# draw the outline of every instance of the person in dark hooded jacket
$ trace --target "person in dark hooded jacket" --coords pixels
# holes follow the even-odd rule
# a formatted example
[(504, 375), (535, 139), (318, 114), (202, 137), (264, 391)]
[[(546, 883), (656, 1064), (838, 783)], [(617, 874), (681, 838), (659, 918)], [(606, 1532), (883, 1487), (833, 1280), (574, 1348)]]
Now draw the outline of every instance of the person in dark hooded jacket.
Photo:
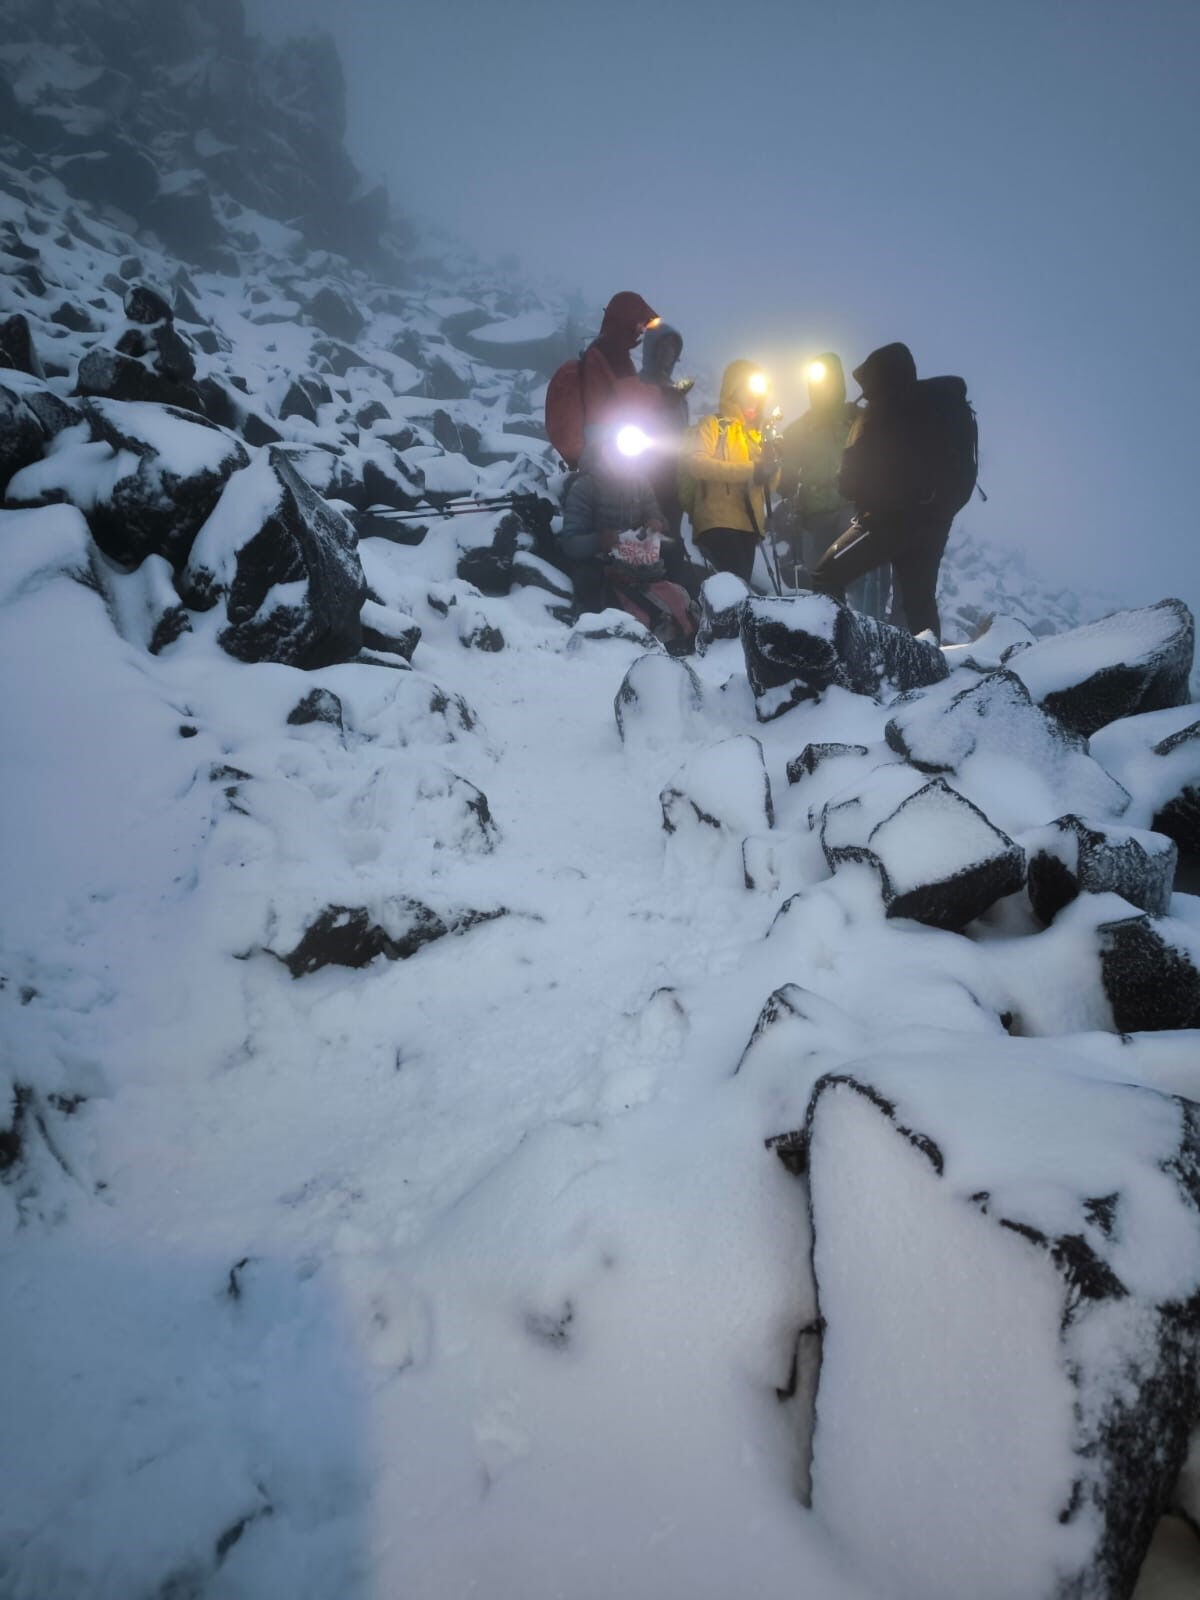
[(644, 419), (648, 409), (646, 391), (639, 382), (631, 353), (647, 330), (658, 326), (661, 319), (641, 296), (631, 291), (622, 291), (612, 297), (605, 309), (600, 332), (583, 354), (581, 375), (585, 442), (599, 438), (604, 430), (624, 421)]
[(655, 398), (655, 410), (646, 423), (655, 445), (646, 458), (646, 473), (659, 505), (667, 533), (662, 552), (669, 577), (696, 597), (705, 573), (689, 562), (682, 535), (683, 508), (679, 491), (679, 458), (690, 421), (687, 397), (693, 385), (691, 380), (674, 381), (673, 373), (682, 351), (682, 335), (665, 323), (648, 328), (643, 338), (640, 380)]
[(895, 343), (876, 349), (853, 374), (867, 403), (850, 435), (837, 480), (839, 492), (856, 507), (856, 521), (832, 544), (810, 575), (815, 589), (844, 594), (847, 585), (890, 561), (906, 622), (913, 634), (928, 631), (940, 637), (940, 620), (936, 603), (937, 576), (954, 515), (929, 498), (920, 480), (919, 403), (915, 361), (906, 345)]

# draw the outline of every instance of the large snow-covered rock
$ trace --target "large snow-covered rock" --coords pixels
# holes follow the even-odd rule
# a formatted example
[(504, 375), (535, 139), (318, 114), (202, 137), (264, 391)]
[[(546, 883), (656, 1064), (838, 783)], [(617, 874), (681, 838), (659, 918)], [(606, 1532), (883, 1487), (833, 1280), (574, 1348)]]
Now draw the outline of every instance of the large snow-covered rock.
[(407, 959), (426, 945), (504, 915), (503, 910), (438, 912), (423, 902), (410, 896), (391, 896), (373, 908), (329, 905), (307, 926), (297, 944), (285, 951), (274, 951), (296, 979), (329, 966), (356, 968), (366, 967), (381, 956), (390, 961)]
[(1200, 854), (1200, 706), (1185, 704), (1180, 707), (1123, 719), (1100, 729), (1089, 742), (1093, 755), (1119, 780), (1132, 796), (1131, 817), (1175, 840), (1181, 852)]
[(45, 442), (45, 433), (37, 418), (27, 405), (21, 391), (0, 383), (0, 490), (17, 473), (37, 460), (41, 456)]
[(740, 612), (740, 634), (759, 721), (772, 720), (803, 701), (817, 699), (834, 684), (860, 694), (877, 695), (886, 681), (902, 692), (939, 682), (949, 674), (945, 659), (936, 646), (860, 614), (826, 596), (808, 595), (747, 600)]
[(227, 623), (218, 636), (223, 648), (243, 661), (270, 660), (307, 668), (355, 658), (362, 644), (361, 608), (367, 590), (351, 526), (304, 482), (283, 452), (271, 446), (229, 479), (213, 512), (197, 536), (179, 586), (188, 605), (207, 610), (223, 598)]
[(98, 546), (115, 561), (130, 568), (155, 553), (177, 567), (185, 561), (197, 531), (213, 509), (228, 477), (250, 459), (238, 438), (200, 418), (160, 404), (93, 400), (85, 403), (83, 423), (66, 428), (53, 439), (44, 458), (15, 476), (8, 486), (8, 503), (32, 505), (66, 501), (84, 511)]
[(1040, 808), (1073, 809), (1094, 817), (1120, 816), (1128, 805), (1128, 793), (1089, 755), (1086, 739), (1068, 730), (1034, 702), (1024, 684), (1013, 672), (1001, 669), (967, 686), (945, 703), (940, 696), (917, 697), (898, 708), (884, 730), (888, 745), (913, 765), (929, 773), (960, 773), (977, 796), (1012, 797), (1007, 806), (1018, 816), (1025, 815), (1036, 791)]
[(695, 673), (687, 663), (663, 653), (647, 653), (636, 660), (626, 673), (614, 699), (614, 712), (618, 731), (623, 742), (635, 746), (672, 745), (693, 735), (698, 729), (703, 702), (701, 686)]
[(1047, 638), (1013, 656), (1009, 665), (1034, 699), (1067, 727), (1086, 736), (1120, 717), (1182, 705), (1187, 701), (1195, 644), (1194, 620), (1188, 607), (1176, 599), (1165, 599), (1152, 606), (1119, 612), (1066, 633)]
[(671, 835), (693, 835), (698, 831), (738, 838), (773, 827), (774, 815), (771, 788), (759, 740), (750, 735), (737, 735), (699, 751), (685, 763), (660, 793), (664, 829)]
[(1073, 1077), (1052, 1063), (971, 1037), (970, 1048), (938, 1059), (883, 1055), (822, 1078), (813, 1089), (803, 1133), (784, 1142), (789, 1167), (807, 1169), (821, 1348), (812, 1452), (813, 1511), (895, 1600), (1057, 1600), (1068, 1595), (1126, 1600), (1180, 1472), (1197, 1408), (1197, 1338), (1200, 1331), (1200, 1110), (1153, 1091)]
[(1111, 824), (1092, 825), (1077, 815), (1064, 815), (1053, 823), (1021, 838), (1028, 860), (1028, 892), (1034, 912), (1043, 923), (1049, 922), (1080, 893), (1115, 893), (1154, 917), (1166, 915), (1170, 907), (1177, 857), (1175, 844), (1163, 834)]

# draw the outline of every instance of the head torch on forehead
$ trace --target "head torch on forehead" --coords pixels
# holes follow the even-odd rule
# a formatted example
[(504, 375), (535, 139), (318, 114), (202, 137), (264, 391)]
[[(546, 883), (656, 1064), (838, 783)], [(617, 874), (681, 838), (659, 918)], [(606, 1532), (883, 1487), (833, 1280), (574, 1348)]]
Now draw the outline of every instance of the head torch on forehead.
[(747, 381), (747, 389), (754, 396), (761, 397), (766, 394), (769, 386), (768, 379), (765, 373), (757, 371), (750, 375)]
[(819, 360), (813, 360), (806, 369), (806, 377), (811, 384), (818, 384), (823, 382), (828, 375), (827, 364)]

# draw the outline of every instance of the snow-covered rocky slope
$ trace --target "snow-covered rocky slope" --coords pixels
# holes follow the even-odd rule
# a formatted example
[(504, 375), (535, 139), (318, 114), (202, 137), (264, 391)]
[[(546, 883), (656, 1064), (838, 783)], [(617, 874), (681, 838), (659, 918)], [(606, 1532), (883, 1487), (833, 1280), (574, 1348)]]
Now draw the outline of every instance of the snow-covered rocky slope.
[[(563, 304), (465, 260), (423, 260), (380, 196), (359, 201), (341, 144), (337, 58), (313, 43), (271, 54), (246, 36), (237, 4), (6, 6), (0, 243), (0, 616), (3, 884), (0, 900), (0, 1353), (0, 1594), (4, 1600), (514, 1596), (775, 1597), (1168, 1596), (1193, 1592), (1200, 1569), (1197, 1338), (1200, 1310), (1200, 902), (1172, 884), (1200, 847), (1200, 709), (1187, 703), (1193, 621), (1173, 603), (1098, 622), (970, 539), (953, 544), (942, 597), (964, 643), (937, 652), (810, 597), (776, 601), (709, 584), (701, 655), (676, 662), (619, 612), (573, 622), (536, 499), (556, 478), (539, 426), (539, 388), (576, 335)], [(518, 500), (443, 519), (452, 496)]]

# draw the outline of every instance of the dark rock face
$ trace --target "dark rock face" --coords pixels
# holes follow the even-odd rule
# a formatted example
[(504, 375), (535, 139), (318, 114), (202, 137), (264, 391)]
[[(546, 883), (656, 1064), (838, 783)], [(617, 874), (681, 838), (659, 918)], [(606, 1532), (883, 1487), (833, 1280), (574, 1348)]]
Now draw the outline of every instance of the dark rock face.
[(14, 369), (40, 378), (44, 375), (42, 365), (35, 346), (27, 318), (22, 313), (15, 313), (0, 323), (0, 368)]
[[(1058, 1550), (1014, 1548), (1014, 1595), (1130, 1597), (1159, 1518), (1171, 1503), (1199, 1401), (1195, 1355), (1200, 1319), (1194, 1264), (1200, 1213), (1200, 1109), (1152, 1091), (1079, 1079), (1060, 1088), (1064, 1098), (1047, 1116), (1042, 1074), (1022, 1068), (990, 1092), (976, 1105), (957, 1097), (954, 1116), (941, 1115), (941, 1099), (971, 1064), (948, 1060), (891, 1073), (886, 1058), (870, 1079), (843, 1073), (822, 1076), (811, 1091), (804, 1128), (771, 1142), (788, 1168), (807, 1175), (822, 1352), (816, 1389), (812, 1471), (814, 1501), (837, 1536), (844, 1537), (888, 1592), (920, 1593), (945, 1600), (964, 1591), (943, 1546), (927, 1561), (925, 1540), (896, 1537), (901, 1525), (924, 1527), (940, 1514), (954, 1522), (956, 1496), (990, 1495), (979, 1475), (1021, 1485), (1005, 1514), (1063, 1531)], [(897, 1360), (896, 1381), (945, 1401), (948, 1372), (963, 1372), (964, 1407), (984, 1384), (998, 1385), (1005, 1407), (1029, 1412), (988, 1434), (1009, 1439), (962, 1487), (962, 1463), (946, 1450), (936, 1414), (917, 1400), (887, 1416), (855, 1416), (854, 1400), (882, 1363)], [(981, 1352), (980, 1295), (994, 1270), (1026, 1274), (1046, 1303), (1037, 1315), (1010, 1302), (1014, 1325), (1006, 1330), (1046, 1380), (1026, 1395), (988, 1370), (1003, 1354)], [(1049, 1392), (1057, 1387), (1058, 1440), (1074, 1467), (1060, 1488), (1022, 1476), (1018, 1454)], [(1135, 1129), (1153, 1154), (1130, 1156), (1115, 1134), (1095, 1151), (1111, 1169), (1102, 1195), (1071, 1188), (1072, 1155), (1098, 1115)], [(905, 1354), (888, 1353), (888, 1332), (851, 1325), (874, 1296), (893, 1304), (911, 1333)], [(1156, 1237), (1171, 1236), (1166, 1270), (1143, 1272), (1121, 1241), (1138, 1217)], [(942, 1219), (972, 1243), (971, 1254), (930, 1267), (946, 1244)], [(1028, 1172), (1025, 1117), (1036, 1117), (1045, 1148)], [(872, 1449), (890, 1472), (903, 1459), (915, 1475), (888, 1486), (871, 1464)], [(860, 1490), (872, 1499), (871, 1527), (862, 1525)], [(855, 1203), (862, 1183), (872, 1187), (871, 1204)], [(1141, 1196), (1147, 1182), (1157, 1195), (1151, 1206)]]
[(249, 462), (247, 452), (238, 440), (202, 418), (168, 407), (139, 408), (108, 400), (92, 400), (85, 408), (94, 438), (137, 461), (134, 469), (116, 481), (108, 498), (97, 501), (87, 514), (93, 535), (104, 552), (125, 566), (134, 566), (151, 553), (162, 555), (176, 568), (185, 561), (197, 532), (213, 509), (229, 475)]
[[(867, 863), (878, 870), (888, 917), (905, 917), (944, 929), (961, 930), (999, 899), (1020, 889), (1026, 876), (1023, 850), (992, 824), (982, 812), (938, 777), (906, 796), (890, 813), (872, 826), (868, 819), (857, 833), (853, 825), (857, 801), (852, 800), (825, 809), (822, 831), (822, 846), (832, 872), (846, 861)], [(852, 822), (848, 833), (836, 826), (844, 815)]]
[(1113, 892), (1155, 917), (1168, 914), (1177, 858), (1175, 844), (1164, 836), (1128, 829), (1090, 826), (1080, 817), (1068, 814), (1039, 832), (1037, 842), (1025, 841), (1028, 854), (1028, 891), (1035, 914), (1046, 925), (1081, 892), (1096, 893)]
[(0, 386), (0, 489), (18, 471), (40, 459), (45, 443), (45, 433), (40, 423), (21, 395), (15, 390)]
[(339, 697), (331, 691), (323, 688), (315, 688), (305, 695), (288, 714), (287, 723), (294, 726), (310, 725), (316, 723), (326, 724), (334, 727), (340, 732), (344, 731), (343, 708)]
[(1153, 828), (1175, 841), (1181, 851), (1194, 855), (1200, 853), (1200, 722), (1196, 722), (1154, 745), (1153, 754), (1164, 757), (1186, 752), (1192, 759), (1189, 768), (1194, 764), (1194, 777), (1179, 782), (1176, 793), (1160, 807), (1153, 819)]
[(740, 634), (759, 721), (769, 721), (803, 701), (815, 699), (834, 685), (862, 694), (877, 695), (886, 680), (902, 691), (928, 686), (948, 676), (946, 661), (937, 647), (859, 614), (823, 595), (747, 600), (740, 613)]
[(227, 623), (218, 640), (228, 653), (243, 661), (271, 660), (309, 669), (356, 658), (362, 643), (360, 613), (366, 590), (353, 528), (309, 487), (280, 448), (270, 446), (266, 454), (230, 479), (179, 580), (185, 602), (197, 609), (208, 609), (224, 594)]
[(149, 326), (162, 322), (173, 321), (173, 308), (164, 291), (144, 280), (130, 285), (124, 297), (124, 312), (130, 322)]
[(407, 959), (425, 945), (451, 934), (457, 934), (506, 914), (503, 910), (457, 912), (444, 919), (421, 901), (403, 896), (390, 903), (386, 928), (364, 908), (328, 906), (308, 928), (293, 950), (280, 957), (295, 979), (331, 965), (362, 969), (381, 955), (389, 960)]
[(1187, 704), (1195, 641), (1194, 621), (1189, 608), (1177, 599), (1166, 599), (1151, 607), (1115, 613), (1101, 621), (1043, 640), (1011, 658), (1011, 668), (1030, 691), (1031, 696), (1066, 727), (1086, 737), (1118, 718)]
[(1143, 914), (1106, 924), (1098, 928), (1102, 982), (1112, 1009), (1115, 1028), (1123, 1033), (1200, 1027), (1200, 974), (1191, 951), (1173, 942), (1166, 928)]
[(334, 339), (350, 344), (362, 331), (365, 326), (365, 319), (359, 310), (344, 292), (330, 285), (324, 285), (307, 304), (306, 311), (317, 327)]
[(135, 357), (101, 346), (93, 346), (80, 361), (74, 392), (80, 396), (105, 398), (126, 402), (147, 402), (166, 405), (198, 413), (203, 409), (197, 389), (187, 381), (173, 378), (153, 370)]
[(833, 758), (849, 755), (867, 756), (868, 750), (865, 745), (834, 742), (807, 744), (798, 756), (788, 761), (786, 771), (789, 784), (796, 784), (805, 776), (812, 776), (823, 761)]

